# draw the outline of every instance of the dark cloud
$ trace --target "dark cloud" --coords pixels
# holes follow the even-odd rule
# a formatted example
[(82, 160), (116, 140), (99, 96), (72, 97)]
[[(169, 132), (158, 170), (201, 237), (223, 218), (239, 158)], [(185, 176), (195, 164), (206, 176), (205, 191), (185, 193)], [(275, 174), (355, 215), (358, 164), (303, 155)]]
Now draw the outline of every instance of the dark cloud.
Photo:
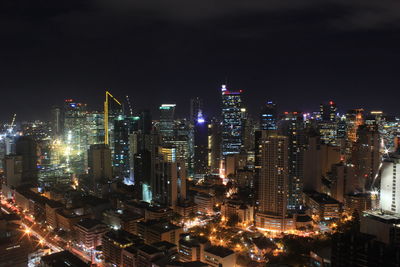
[(184, 115), (188, 108), (188, 98), (198, 95), (205, 97), (209, 112), (217, 114), (219, 105), (219, 85), (227, 78), (232, 87), (246, 89), (246, 102), (255, 112), (266, 98), (276, 98), (282, 108), (317, 108), (319, 102), (331, 98), (335, 99), (343, 109), (360, 106), (388, 109), (393, 112), (397, 112), (397, 104), (394, 97), (389, 99), (383, 94), (376, 94), (377, 90), (397, 95), (399, 52), (399, 2), (390, 0), (255, 0), (251, 1), (227, 0), (142, 0), (56, 0), (26, 1), (6, 0), (0, 2), (0, 33), (2, 37), (0, 44), (0, 90), (6, 94), (0, 100), (0, 116), (7, 118), (15, 111), (28, 118), (48, 114), (49, 107), (71, 97), (87, 102), (93, 106), (101, 108), (104, 87), (110, 87), (117, 96), (129, 94), (137, 107), (153, 108), (163, 102), (177, 102), (180, 114)]

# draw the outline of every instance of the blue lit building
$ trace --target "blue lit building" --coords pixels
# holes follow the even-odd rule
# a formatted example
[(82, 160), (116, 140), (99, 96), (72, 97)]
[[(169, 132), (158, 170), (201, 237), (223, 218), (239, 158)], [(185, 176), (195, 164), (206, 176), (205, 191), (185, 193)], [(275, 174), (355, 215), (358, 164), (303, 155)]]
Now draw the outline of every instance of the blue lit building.
[(113, 164), (115, 176), (117, 178), (123, 179), (127, 184), (133, 184), (133, 172), (131, 175), (130, 160), (130, 147), (129, 136), (133, 131), (137, 130), (139, 117), (126, 117), (122, 115), (117, 117), (114, 121), (114, 145)]
[(225, 156), (231, 154), (238, 154), (241, 150), (243, 139), (243, 123), (242, 100), (242, 90), (236, 91), (232, 91), (227, 89), (225, 85), (222, 85), (221, 91), (222, 95), (222, 155)]
[(261, 112), (260, 117), (260, 129), (263, 130), (276, 130), (277, 128), (277, 115), (276, 104), (271, 101), (267, 101)]
[(201, 111), (198, 111), (197, 119), (194, 125), (194, 175), (205, 175), (208, 171), (208, 125)]

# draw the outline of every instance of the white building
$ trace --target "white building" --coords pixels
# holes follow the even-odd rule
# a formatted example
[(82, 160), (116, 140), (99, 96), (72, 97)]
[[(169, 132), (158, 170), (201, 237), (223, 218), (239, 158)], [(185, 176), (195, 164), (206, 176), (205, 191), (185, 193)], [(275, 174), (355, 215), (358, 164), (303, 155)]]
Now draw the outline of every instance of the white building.
[(387, 211), (395, 213), (400, 213), (400, 154), (392, 154), (392, 155), (383, 161), (382, 169), (380, 198), (381, 209), (384, 211)]

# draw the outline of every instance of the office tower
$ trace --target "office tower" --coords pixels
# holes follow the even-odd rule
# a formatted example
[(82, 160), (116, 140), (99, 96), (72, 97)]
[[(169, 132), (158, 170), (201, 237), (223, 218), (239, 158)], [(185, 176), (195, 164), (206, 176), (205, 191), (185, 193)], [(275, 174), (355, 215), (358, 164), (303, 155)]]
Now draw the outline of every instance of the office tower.
[(154, 175), (152, 178), (152, 182), (151, 187), (153, 200), (159, 204), (171, 207), (175, 207), (179, 200), (186, 200), (186, 171), (185, 164), (176, 160), (176, 149), (172, 147), (159, 147), (158, 155), (155, 159), (154, 166)]
[(86, 115), (87, 113), (86, 108), (86, 104), (78, 103), (71, 99), (67, 99), (69, 100), (65, 100), (64, 109), (64, 142), (68, 148), (67, 162), (69, 162), (70, 171), (77, 174), (81, 174), (85, 173), (87, 166), (87, 151), (88, 147), (87, 126)]
[(215, 174), (219, 174), (219, 172), (221, 161), (221, 145), (222, 129), (222, 125), (217, 119), (213, 118), (208, 125), (208, 160), (208, 166), (211, 173)]
[(322, 177), (325, 177), (327, 173), (331, 170), (332, 165), (341, 162), (341, 157), (340, 148), (335, 146), (325, 144), (321, 144), (320, 138), (317, 136), (309, 136), (306, 146), (306, 149), (304, 153), (304, 182), (303, 184), (304, 190), (322, 192)]
[(91, 112), (87, 112), (86, 117), (88, 145), (97, 144), (103, 144), (104, 142), (104, 112), (92, 111)]
[(195, 97), (190, 100), (190, 122), (192, 123), (196, 123), (196, 120), (197, 122), (199, 112), (203, 112), (204, 111), (203, 106), (203, 100), (199, 97)]
[(337, 109), (336, 104), (332, 101), (330, 101), (326, 104), (320, 104), (320, 112), (321, 120), (324, 121), (329, 121), (334, 122), (336, 121), (337, 113)]
[(137, 129), (137, 122), (139, 119), (139, 117), (126, 117), (121, 115), (114, 119), (114, 149), (113, 160), (114, 176), (119, 179), (121, 179), (127, 184), (133, 184), (133, 173), (131, 173), (130, 164), (130, 146), (129, 137), (131, 133)]
[(362, 109), (352, 109), (354, 110), (349, 110), (346, 114), (346, 118), (347, 126), (346, 124), (347, 132), (347, 136), (348, 142), (353, 143), (357, 141), (357, 130), (360, 125), (364, 124), (364, 116), (363, 114), (364, 110)]
[(53, 106), (51, 110), (51, 127), (52, 135), (54, 138), (58, 138), (62, 136), (64, 123), (63, 109), (57, 106)]
[(190, 122), (185, 119), (175, 121), (174, 134), (173, 140), (167, 141), (164, 142), (164, 145), (169, 146), (176, 148), (176, 157), (177, 161), (183, 162), (186, 168), (191, 175), (193, 172), (193, 166), (194, 146), (193, 127)]
[(260, 137), (260, 169), (258, 173), (258, 211), (256, 215), (256, 226), (260, 228), (283, 231), (293, 228), (293, 220), (287, 219), (287, 207), (288, 185), (289, 172), (288, 171), (288, 137), (276, 135), (276, 132), (263, 130)]
[(201, 111), (197, 114), (197, 119), (194, 125), (194, 174), (202, 176), (207, 173), (208, 169), (208, 126), (206, 121)]
[(243, 109), (242, 100), (242, 90), (236, 91), (232, 91), (227, 89), (225, 85), (222, 85), (221, 91), (222, 95), (222, 155), (225, 156), (231, 154), (237, 154), (241, 151), (243, 136), (243, 116), (242, 107)]
[(285, 112), (278, 125), (279, 132), (280, 134), (288, 137), (288, 195), (289, 193), (288, 202), (288, 209), (294, 209), (299, 208), (302, 204), (302, 198), (304, 174), (303, 172), (304, 164), (305, 136), (304, 130), (303, 113), (294, 111), (296, 112)]
[(162, 104), (159, 108), (160, 112), (159, 129), (161, 135), (163, 139), (163, 141), (165, 141), (173, 139), (174, 135), (174, 119), (176, 104)]
[(400, 157), (399, 153), (394, 153), (387, 156), (384, 160), (382, 164), (382, 169), (380, 189), (380, 203), (382, 211), (386, 211), (400, 214)]
[(151, 114), (149, 110), (142, 110), (138, 112), (139, 119), (138, 124), (138, 130), (142, 132), (144, 134), (150, 134), (151, 131), (153, 127), (152, 124), (152, 118)]
[(277, 128), (277, 119), (278, 121), (277, 115), (277, 111), (276, 104), (271, 101), (267, 101), (262, 110), (260, 114), (260, 130), (276, 130)]
[(88, 168), (89, 174), (91, 179), (94, 184), (102, 182), (104, 183), (112, 179), (112, 170), (111, 151), (108, 145), (102, 144), (94, 144), (96, 145), (91, 145), (88, 154)]
[(17, 139), (16, 144), (16, 155), (22, 156), (22, 183), (35, 184), (38, 182), (38, 170), (37, 166), (38, 160), (38, 150), (37, 143), (30, 137), (26, 136), (22, 136)]
[(351, 162), (355, 168), (355, 173), (359, 181), (358, 189), (361, 193), (369, 189), (373, 180), (378, 176), (379, 166), (381, 162), (380, 143), (380, 136), (377, 127), (373, 128), (370, 128), (365, 125), (360, 125), (357, 130), (357, 141), (353, 145), (351, 157)]
[(22, 168), (23, 162), (22, 164), (23, 159), (22, 156), (18, 155), (8, 155), (6, 156), (5, 156), (3, 165), (4, 167), (4, 173), (6, 180), (6, 185), (10, 187), (17, 187), (21, 185), (22, 183), (22, 172), (23, 174)]

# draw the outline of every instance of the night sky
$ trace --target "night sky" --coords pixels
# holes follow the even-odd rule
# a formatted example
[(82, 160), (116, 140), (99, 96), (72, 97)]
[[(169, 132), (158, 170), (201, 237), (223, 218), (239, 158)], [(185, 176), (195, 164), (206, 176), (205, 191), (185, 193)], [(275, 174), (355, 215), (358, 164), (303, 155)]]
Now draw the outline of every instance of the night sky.
[(110, 88), (114, 95), (121, 98), (128, 94), (135, 108), (148, 108), (154, 111), (160, 103), (177, 103), (178, 116), (189, 114), (189, 98), (196, 96), (204, 97), (208, 116), (219, 113), (220, 99), (220, 85), (227, 80), (229, 88), (245, 90), (245, 102), (253, 113), (257, 112), (266, 99), (276, 100), (281, 111), (298, 109), (306, 111), (316, 110), (321, 101), (336, 100), (340, 111), (360, 107), (379, 109), (399, 115), (400, 53), (400, 1), (396, 0), (145, 0), (45, 0), (35, 1), (1, 0), (0, 5), (0, 86), (2, 94), (0, 101), (0, 119), (9, 121), (15, 112), (19, 120), (47, 118), (51, 105), (61, 104), (67, 97), (88, 103), (93, 108), (101, 108), (104, 88)]

